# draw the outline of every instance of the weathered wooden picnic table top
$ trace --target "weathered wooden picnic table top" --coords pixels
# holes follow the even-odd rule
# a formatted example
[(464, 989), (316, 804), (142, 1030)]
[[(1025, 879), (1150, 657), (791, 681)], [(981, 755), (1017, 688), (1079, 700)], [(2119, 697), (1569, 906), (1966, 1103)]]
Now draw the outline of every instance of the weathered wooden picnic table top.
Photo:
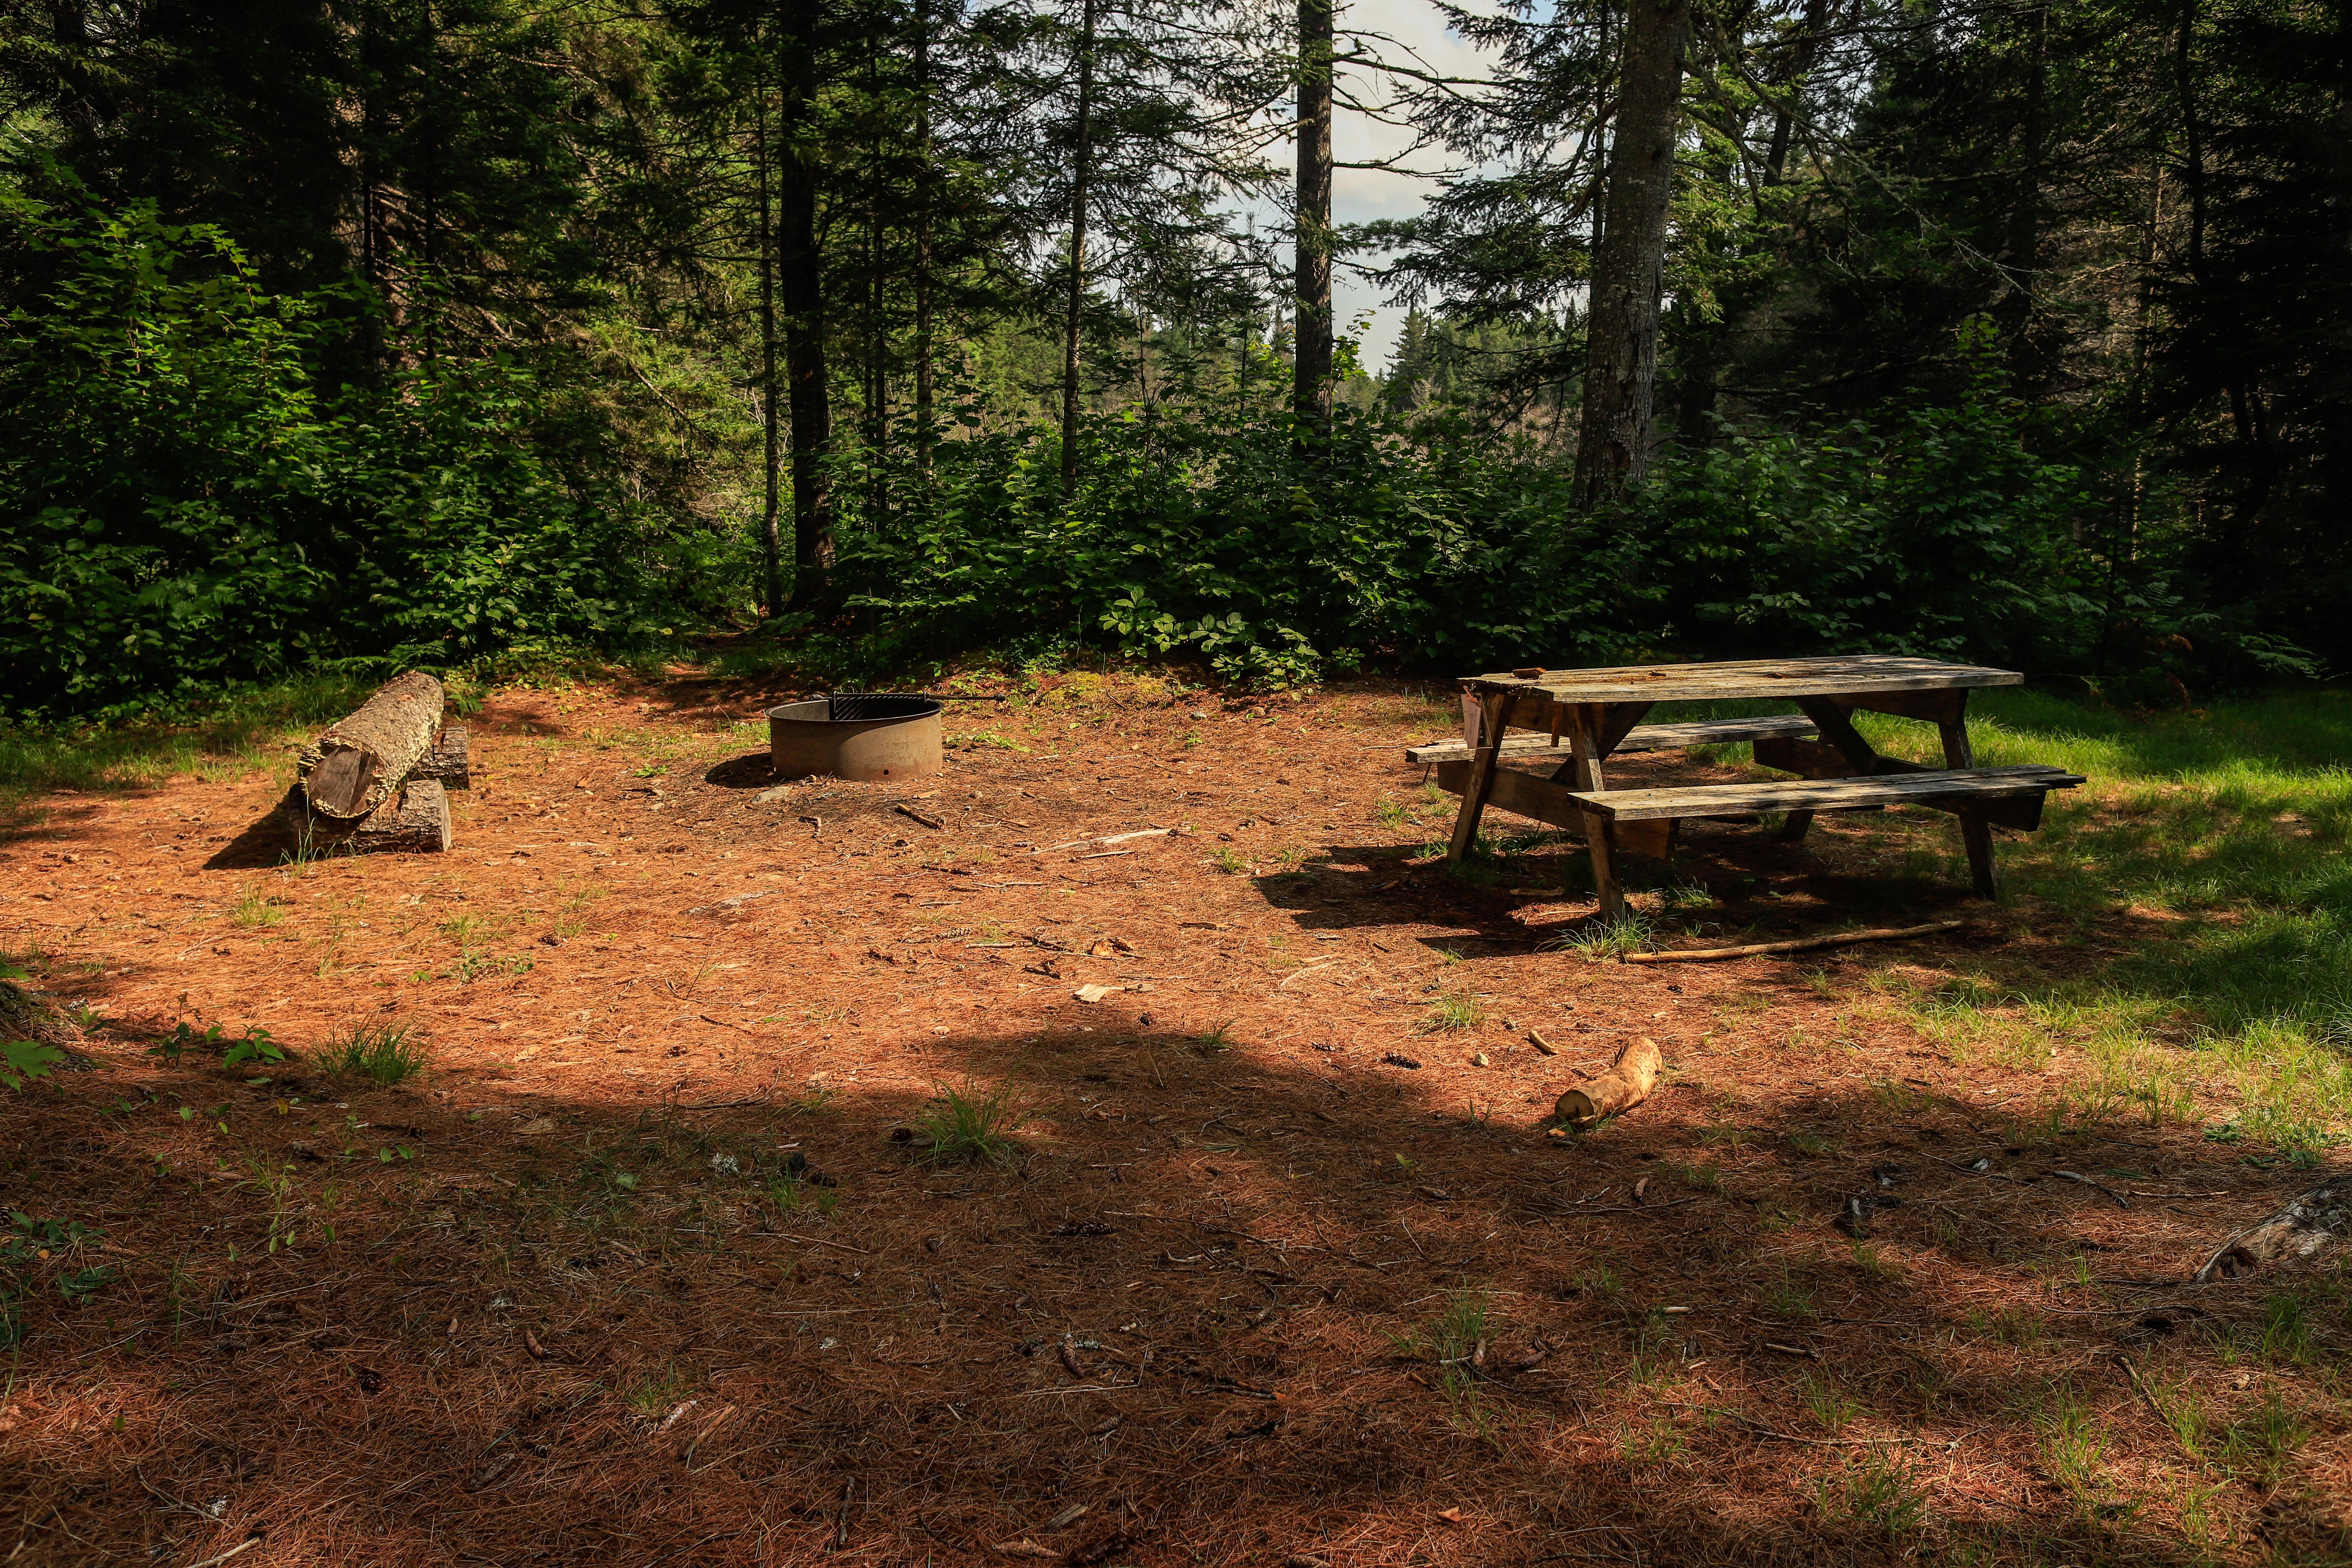
[(1465, 689), (1480, 694), (1507, 692), (1541, 697), (1559, 704), (1604, 704), (1687, 700), (1824, 697), (1909, 691), (1934, 691), (2021, 684), (2021, 672), (1897, 656), (1858, 656), (1547, 670), (1532, 679), (1500, 672), (1465, 679)]

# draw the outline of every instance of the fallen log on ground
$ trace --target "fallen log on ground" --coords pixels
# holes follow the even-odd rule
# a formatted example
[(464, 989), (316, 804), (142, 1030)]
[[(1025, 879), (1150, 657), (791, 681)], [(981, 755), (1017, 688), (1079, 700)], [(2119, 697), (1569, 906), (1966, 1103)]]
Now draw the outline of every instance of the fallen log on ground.
[(300, 836), (300, 847), (304, 858), (331, 854), (392, 852), (440, 853), (451, 847), (452, 837), (446, 791), (439, 779), (411, 776), (385, 804), (358, 821), (339, 820), (312, 810), (299, 784), (290, 790), (279, 808)]
[(1874, 941), (1904, 939), (1958, 930), (1969, 922), (1961, 919), (1898, 928), (1881, 928), (1817, 937), (1709, 949), (1627, 952), (1622, 961), (1636, 963), (1709, 961), (1812, 950)]
[(1618, 1051), (1610, 1069), (1583, 1085), (1564, 1091), (1556, 1101), (1555, 1118), (1572, 1126), (1585, 1127), (1639, 1105), (1651, 1093), (1663, 1061), (1658, 1044), (1647, 1037), (1630, 1041)]
[(2298, 1195), (2273, 1215), (2228, 1239), (2193, 1276), (2191, 1283), (2203, 1284), (2219, 1278), (2234, 1278), (2283, 1258), (2307, 1258), (2329, 1247), (2352, 1240), (2352, 1174), (2339, 1175)]
[(444, 696), (442, 684), (429, 675), (411, 670), (384, 684), (356, 711), (326, 730), (299, 756), (298, 775), (310, 810), (330, 818), (355, 822), (385, 805), (431, 748), (442, 724)]

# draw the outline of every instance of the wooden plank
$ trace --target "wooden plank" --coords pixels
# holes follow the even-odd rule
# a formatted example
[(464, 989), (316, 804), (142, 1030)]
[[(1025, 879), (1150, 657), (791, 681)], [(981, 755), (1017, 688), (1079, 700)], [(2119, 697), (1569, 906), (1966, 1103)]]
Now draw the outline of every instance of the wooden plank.
[[(1759, 718), (1634, 726), (1610, 752), (1611, 756), (1689, 748), (1703, 745), (1759, 741), (1771, 736), (1809, 737), (1816, 732), (1812, 721), (1801, 715), (1777, 715)], [(1521, 733), (1507, 736), (1502, 748), (1506, 760), (1566, 761), (1571, 753), (1570, 746), (1550, 742), (1541, 735)], [(1406, 748), (1407, 761), (1424, 765), (1469, 760), (1473, 749), (1456, 739)]]
[(1555, 670), (1528, 680), (1501, 672), (1465, 679), (1464, 689), (1475, 692), (1507, 689), (1568, 704), (1747, 699), (1787, 700), (1801, 696), (1861, 696), (1911, 691), (1935, 691), (2021, 684), (2021, 672), (1890, 656), (1862, 656), (1838, 658), (1760, 660)]
[(1617, 821), (1769, 811), (1820, 811), (1870, 805), (1925, 805), (1937, 800), (1991, 797), (2074, 787), (2085, 782), (2084, 777), (2040, 763), (2011, 766), (1810, 781), (1784, 781), (1645, 790), (1576, 792), (1580, 805)]
[[(1805, 741), (1774, 737), (1759, 740), (1754, 750), (1758, 764), (1792, 773), (1808, 779), (1851, 778), (1840, 752), (1828, 746)], [(2045, 796), (2038, 791), (2024, 795), (1973, 801), (1967, 807), (1968, 812), (1979, 815), (1991, 825), (2029, 832), (2040, 826)], [(1924, 764), (1880, 756), (1871, 776), (1935, 771)], [(1906, 803), (1935, 809), (1959, 811), (1958, 807), (1930, 800)], [(1800, 826), (1792, 834), (1785, 824), (1780, 841), (1794, 841), (1803, 836)]]

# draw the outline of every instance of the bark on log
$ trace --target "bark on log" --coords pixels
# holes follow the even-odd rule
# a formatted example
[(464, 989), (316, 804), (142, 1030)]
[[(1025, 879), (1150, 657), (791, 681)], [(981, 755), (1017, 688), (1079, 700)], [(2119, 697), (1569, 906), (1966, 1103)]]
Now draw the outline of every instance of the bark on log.
[(1661, 1050), (1653, 1038), (1639, 1037), (1621, 1047), (1610, 1069), (1584, 1085), (1568, 1089), (1559, 1096), (1555, 1107), (1556, 1119), (1574, 1126), (1587, 1126), (1638, 1105), (1650, 1095), (1662, 1065)]
[(2217, 1278), (2232, 1278), (2284, 1257), (2306, 1258), (2328, 1247), (2352, 1239), (2352, 1174), (2341, 1175), (2304, 1193), (2266, 1219), (2230, 1238), (2193, 1276), (2191, 1283), (2206, 1284)]
[(312, 810), (299, 784), (292, 788), (280, 809), (303, 837), (303, 848), (307, 854), (397, 852), (446, 852), (452, 843), (446, 793), (440, 780), (413, 776), (391, 799), (373, 813), (356, 822), (339, 820)]
[(470, 786), (468, 731), (463, 725), (449, 725), (443, 730), (439, 738), (423, 758), (412, 768), (408, 776), (410, 780), (435, 779), (442, 783), (446, 789), (465, 789)]
[(361, 709), (329, 728), (300, 754), (297, 770), (310, 807), (326, 816), (349, 821), (363, 818), (383, 805), (427, 752), (441, 726), (444, 700), (442, 685), (431, 676), (414, 671), (403, 674), (378, 689)]

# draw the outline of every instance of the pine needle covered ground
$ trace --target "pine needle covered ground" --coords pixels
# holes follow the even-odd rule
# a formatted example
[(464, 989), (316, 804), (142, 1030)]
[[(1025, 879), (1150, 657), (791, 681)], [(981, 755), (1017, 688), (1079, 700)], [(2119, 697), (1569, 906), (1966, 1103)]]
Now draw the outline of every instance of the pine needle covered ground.
[[(1796, 847), (1734, 826), (1706, 830), (1635, 899), (1646, 942), (1689, 946), (1969, 915), (1951, 938), (1716, 965), (1622, 965), (1591, 930), (1571, 849), (1528, 835), (1456, 879), (1428, 852), (1451, 816), (1398, 751), (1454, 727), (1449, 692), (1383, 683), (1255, 704), (1138, 675), (998, 681), (1013, 704), (961, 710), (949, 772), (903, 789), (810, 783), (772, 797), (750, 685), (562, 683), (489, 694), (450, 856), (301, 860), (255, 826), (291, 768), (268, 725), (148, 760), (16, 753), (0, 928), (27, 978), (77, 1012), (94, 1065), (0, 1092), (12, 1367), (0, 1413), (0, 1545), (19, 1563), (1366, 1563), (2341, 1562), (2352, 1486), (2352, 1287), (2333, 1259), (2191, 1290), (2180, 1283), (2223, 1237), (2347, 1163), (2352, 705), (2332, 691), (2148, 721), (2018, 694), (1986, 705), (1979, 756), (2063, 763), (2092, 776), (2033, 840), (2004, 839), (2009, 902), (1969, 901), (1950, 825), (1924, 812), (1826, 818)], [(1666, 1047), (1663, 1087), (1631, 1115), (1572, 1141), (1540, 1125), (1557, 1093), (1640, 1034)], [(1628, 775), (1738, 776), (1735, 760), (1653, 758)], [(1043, 850), (1149, 827), (1180, 834)]]

